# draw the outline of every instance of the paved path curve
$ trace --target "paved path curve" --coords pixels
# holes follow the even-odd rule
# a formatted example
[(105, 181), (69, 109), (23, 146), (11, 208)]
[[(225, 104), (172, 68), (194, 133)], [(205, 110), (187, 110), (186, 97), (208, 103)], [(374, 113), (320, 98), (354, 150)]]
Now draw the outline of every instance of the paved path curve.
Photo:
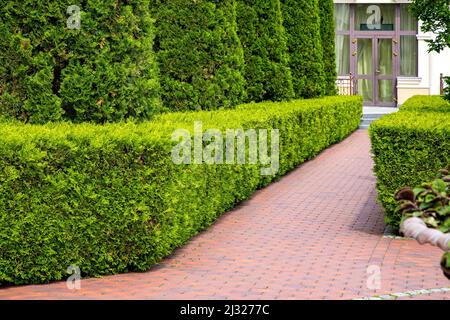
[[(222, 217), (207, 231), (194, 238), (185, 246), (148, 272), (109, 276), (99, 279), (86, 279), (81, 282), (82, 290), (72, 291), (67, 289), (65, 282), (54, 283), (49, 285), (0, 288), (0, 299), (69, 299), (73, 298), (120, 299), (350, 299), (376, 296), (421, 289), (433, 289), (449, 287), (450, 282), (443, 277), (438, 264), (442, 253), (431, 247), (421, 247), (415, 241), (383, 238), (384, 226), (381, 209), (376, 203), (375, 180), (371, 170), (370, 142), (366, 131), (359, 130), (343, 142), (330, 148), (313, 160), (303, 165), (281, 180), (258, 192), (253, 198)], [(424, 294), (424, 298), (450, 299), (450, 292), (440, 291), (432, 294)], [(370, 290), (377, 286), (376, 270), (380, 270), (380, 290)]]

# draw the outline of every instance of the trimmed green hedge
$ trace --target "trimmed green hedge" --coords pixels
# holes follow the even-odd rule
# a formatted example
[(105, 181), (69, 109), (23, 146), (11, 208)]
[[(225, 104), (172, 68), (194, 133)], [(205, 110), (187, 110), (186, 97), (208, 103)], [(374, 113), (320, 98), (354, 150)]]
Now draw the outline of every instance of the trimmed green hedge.
[[(68, 265), (78, 265), (85, 277), (137, 270), (146, 270), (214, 221), (218, 216), (249, 196), (256, 190), (316, 155), (331, 144), (342, 140), (358, 127), (362, 110), (361, 97), (330, 97), (323, 99), (275, 103), (248, 104), (235, 110), (167, 114), (159, 116), (152, 122), (104, 125), (59, 123), (46, 125), (0, 124), (0, 282), (20, 284), (44, 282), (66, 278)], [(174, 129), (183, 128), (193, 132), (194, 121), (203, 121), (203, 129), (216, 128), (224, 132), (228, 128), (278, 128), (280, 132), (280, 169), (276, 176), (260, 176), (260, 165), (175, 165), (171, 159), (172, 148), (178, 143), (170, 140)]]
[(439, 112), (450, 113), (450, 102), (446, 101), (440, 96), (431, 96), (419, 95), (413, 97), (409, 99), (401, 106), (400, 110), (403, 111), (431, 112)]
[(404, 104), (400, 112), (386, 116), (373, 123), (370, 128), (370, 133), (375, 164), (374, 170), (377, 177), (377, 183), (378, 197), (385, 210), (385, 221), (398, 231), (401, 215), (395, 212), (397, 205), (393, 195), (401, 188), (408, 186), (412, 187), (433, 179), (439, 170), (450, 164), (450, 112), (434, 112), (438, 110), (444, 110), (439, 107), (443, 101), (436, 97), (413, 97)]
[(294, 95), (291, 72), (289, 66), (285, 31), (283, 25), (282, 14), (279, 0), (237, 0), (237, 10), (238, 34), (244, 50), (245, 65), (244, 74), (247, 84), (246, 89), (248, 97), (247, 100), (256, 102), (267, 101), (280, 101), (293, 99)]
[(244, 61), (243, 50), (237, 34), (236, 11), (236, 0), (151, 0), (156, 29), (155, 50), (160, 67), (161, 81), (161, 93), (164, 107), (172, 111), (199, 110), (213, 110), (221, 108), (231, 108), (245, 101), (245, 80), (243, 75)]
[(76, 20), (68, 8), (78, 2), (70, 0), (38, 0), (34, 1), (0, 1), (0, 113), (29, 123), (43, 123), (64, 119), (76, 122), (91, 121), (101, 123), (118, 121), (128, 118), (149, 119), (160, 110), (158, 71), (153, 50), (153, 21), (149, 15), (149, 0), (131, 0), (127, 1), (107, 0), (96, 0), (84, 1), (79, 6), (81, 16), (79, 29), (68, 29), (67, 22)]

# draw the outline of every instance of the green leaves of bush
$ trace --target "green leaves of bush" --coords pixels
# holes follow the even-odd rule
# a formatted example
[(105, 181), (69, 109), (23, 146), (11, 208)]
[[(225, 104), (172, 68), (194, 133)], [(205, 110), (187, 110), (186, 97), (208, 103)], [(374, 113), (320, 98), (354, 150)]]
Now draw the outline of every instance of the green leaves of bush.
[(0, 49), (0, 113), (32, 123), (44, 123), (49, 121), (68, 120), (76, 122), (91, 121), (99, 123), (119, 121), (129, 118), (149, 119), (160, 109), (158, 71), (153, 51), (153, 21), (149, 14), (149, 0), (132, 0), (128, 1), (104, 0), (84, 1), (81, 10), (81, 29), (69, 29), (66, 25), (68, 17), (67, 8), (75, 3), (67, 0), (42, 0), (40, 1), (1, 1), (0, 6)]
[(284, 31), (280, 0), (237, 0), (237, 10), (238, 34), (244, 50), (245, 65), (244, 74), (247, 84), (246, 89), (248, 97), (247, 100), (256, 102), (267, 101), (280, 101), (293, 99), (294, 95), (291, 72), (289, 66), (289, 58), (287, 50), (285, 29)]
[(290, 60), (290, 66), (293, 79), (293, 85), (295, 94), (297, 98), (311, 98), (321, 96), (325, 94), (325, 75), (323, 59), (323, 48), (321, 38), (321, 27), (318, 0), (281, 0), (285, 28), (287, 33), (287, 43)]
[(446, 233), (450, 232), (450, 178), (449, 171), (446, 169), (441, 171), (440, 177), (430, 183), (425, 183), (420, 186), (413, 189), (407, 187), (400, 190), (396, 195), (396, 200), (401, 203), (397, 209), (403, 216), (403, 220), (410, 217), (420, 217), (429, 227), (438, 229), (443, 232)]
[(445, 253), (442, 258), (441, 263), (442, 270), (444, 271), (444, 275), (449, 279), (450, 279), (450, 253)]
[(411, 98), (401, 106), (401, 111), (420, 112), (425, 112), (450, 113), (450, 102), (446, 101), (439, 96), (431, 96), (419, 95)]
[(336, 95), (336, 81), (337, 77), (336, 66), (335, 39), (334, 9), (334, 0), (318, 0), (321, 29), (321, 40), (323, 51), (324, 79), (324, 95)]
[(449, 102), (450, 104), (450, 77), (446, 77), (445, 80), (444, 96), (445, 100)]
[(394, 196), (399, 189), (408, 186), (420, 185), (424, 181), (429, 181), (435, 178), (436, 174), (441, 168), (445, 168), (450, 162), (450, 112), (447, 112), (447, 102), (438, 97), (428, 96), (418, 96), (410, 99), (402, 106), (400, 112), (386, 116), (373, 123), (370, 128), (370, 134), (375, 164), (374, 170), (377, 177), (377, 183), (378, 197), (385, 210), (385, 221), (398, 230), (402, 216), (400, 211), (396, 210), (397, 206)]
[(156, 36), (155, 49), (160, 67), (162, 96), (164, 107), (172, 111), (195, 110), (213, 110), (221, 108), (231, 108), (245, 101), (245, 80), (242, 74), (244, 65), (243, 51), (237, 34), (236, 17), (236, 5), (235, 0), (200, 0), (196, 1), (188, 0), (151, 0), (153, 15), (156, 20)]
[(230, 108), (247, 101), (281, 101), (295, 98), (310, 98), (335, 94), (335, 81), (333, 5), (332, 0), (266, 0), (262, 1), (246, 0), (131, 0), (127, 1), (107, 0), (91, 0), (80, 4), (81, 23), (79, 29), (71, 29), (66, 24), (71, 15), (66, 11), (74, 4), (68, 0), (0, 2), (0, 34), (0, 115), (35, 124), (67, 120), (79, 123), (84, 122), (107, 123), (131, 119), (145, 120), (162, 111), (211, 110)]
[[(102, 125), (65, 123), (42, 125), (29, 125), (10, 123), (0, 123), (0, 283), (12, 283), (16, 284), (41, 283), (65, 278), (67, 267), (74, 264), (80, 267), (83, 277), (146, 270), (208, 226), (219, 216), (260, 188), (321, 152), (326, 147), (343, 139), (358, 127), (362, 110), (361, 97), (330, 97), (325, 99), (243, 105), (234, 110), (166, 114), (157, 116), (153, 122), (108, 124)], [(280, 129), (280, 169), (277, 176), (260, 176), (261, 165), (175, 165), (171, 158), (171, 152), (176, 143), (170, 139), (173, 131), (182, 128), (192, 131), (194, 121), (202, 121), (204, 129), (215, 128), (225, 133), (226, 129), (275, 128)]]

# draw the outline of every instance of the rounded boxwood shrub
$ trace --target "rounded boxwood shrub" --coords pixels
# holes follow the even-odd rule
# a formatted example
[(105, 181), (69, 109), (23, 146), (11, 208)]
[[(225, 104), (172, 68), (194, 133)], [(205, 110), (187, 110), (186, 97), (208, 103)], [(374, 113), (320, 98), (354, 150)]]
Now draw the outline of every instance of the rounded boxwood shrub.
[(242, 73), (244, 64), (243, 51), (236, 31), (236, 4), (234, 0), (153, 0), (153, 9), (156, 20), (156, 35), (155, 48), (161, 72), (162, 99), (164, 106), (171, 110), (211, 110), (221, 108), (230, 108), (245, 100), (245, 81)]
[(323, 51), (324, 79), (324, 93), (327, 95), (336, 95), (336, 80), (337, 76), (336, 67), (335, 38), (334, 11), (334, 0), (319, 0), (319, 9), (321, 28), (321, 39)]
[(37, 123), (66, 119), (76, 121), (112, 122), (132, 117), (148, 119), (159, 109), (159, 85), (156, 63), (152, 49), (153, 37), (153, 22), (149, 14), (148, 0), (95, 0), (85, 1), (76, 8), (71, 0), (60, 0), (28, 1), (1, 1), (0, 6), (0, 49), (0, 113), (28, 122)]
[(287, 42), (290, 62), (290, 66), (293, 79), (293, 84), (296, 97), (310, 98), (320, 96), (324, 94), (324, 83), (325, 79), (324, 75), (323, 52), (321, 41), (319, 9), (317, 0), (281, 0), (283, 14), (284, 24), (287, 34)]
[(294, 96), (291, 73), (288, 64), (288, 58), (285, 31), (282, 22), (282, 14), (279, 0), (238, 0), (238, 15), (237, 19), (238, 23), (238, 34), (244, 50), (245, 64), (245, 70), (244, 74), (247, 84), (246, 90), (248, 95), (248, 101), (253, 101), (257, 102), (270, 100), (275, 101), (289, 100)]
[(417, 95), (408, 99), (404, 104), (400, 106), (400, 111), (415, 112), (425, 112), (446, 113), (450, 113), (450, 102), (437, 95), (429, 96), (431, 95)]

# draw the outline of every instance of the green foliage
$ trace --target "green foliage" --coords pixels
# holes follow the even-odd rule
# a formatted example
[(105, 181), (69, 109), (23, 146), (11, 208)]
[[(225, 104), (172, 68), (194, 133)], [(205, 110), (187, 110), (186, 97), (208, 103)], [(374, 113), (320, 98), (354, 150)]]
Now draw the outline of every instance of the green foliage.
[[(437, 97), (428, 97), (428, 104), (426, 97), (414, 97), (407, 101), (402, 107), (401, 111), (384, 117), (372, 124), (370, 128), (370, 133), (375, 164), (375, 173), (377, 177), (377, 187), (379, 199), (384, 207), (386, 222), (398, 230), (402, 215), (396, 210), (397, 205), (394, 196), (397, 190), (406, 186), (414, 186), (433, 179), (440, 168), (446, 167), (450, 162), (450, 112), (436, 112), (435, 103)], [(420, 101), (424, 101), (421, 107)]]
[(418, 95), (411, 98), (399, 108), (401, 111), (424, 112), (437, 112), (450, 113), (450, 103), (439, 96)]
[(266, 101), (280, 101), (292, 99), (294, 96), (291, 73), (288, 64), (288, 59), (285, 30), (283, 26), (281, 9), (279, 0), (237, 0), (237, 10), (238, 34), (244, 50), (245, 65), (244, 74), (247, 85), (246, 89), (248, 96), (248, 101), (253, 101), (257, 102)]
[(450, 76), (449, 76), (445, 78), (445, 83), (446, 85), (444, 89), (444, 98), (445, 100), (450, 102)]
[(323, 52), (321, 40), (321, 29), (318, 2), (318, 0), (281, 0), (285, 28), (287, 33), (287, 43), (294, 89), (297, 98), (309, 98), (321, 96), (325, 93), (325, 78), (323, 56)]
[(324, 75), (325, 85), (325, 95), (336, 95), (336, 81), (337, 77), (336, 66), (335, 39), (334, 9), (334, 0), (318, 0), (321, 26), (321, 40), (323, 51), (323, 61), (325, 76)]
[(413, 0), (411, 4), (411, 9), (413, 13), (422, 23), (421, 28), (423, 32), (431, 32), (436, 35), (436, 38), (427, 41), (429, 44), (430, 51), (440, 52), (446, 48), (450, 47), (450, 9), (448, 0)]
[(441, 266), (445, 276), (449, 279), (450, 279), (450, 252), (449, 254), (448, 252), (444, 254), (441, 261)]
[(156, 20), (156, 33), (155, 48), (161, 71), (162, 98), (164, 106), (173, 111), (194, 110), (214, 110), (220, 107), (230, 108), (244, 101), (245, 97), (245, 81), (242, 74), (244, 63), (243, 51), (237, 34), (236, 19), (236, 7), (235, 0), (153, 0), (153, 9)]
[[(103, 125), (62, 123), (42, 125), (0, 123), (0, 283), (38, 283), (62, 279), (67, 276), (66, 270), (69, 265), (79, 265), (84, 277), (122, 272), (146, 270), (214, 221), (222, 213), (230, 209), (238, 202), (248, 198), (256, 189), (265, 185), (316, 155), (329, 145), (340, 141), (358, 127), (362, 110), (361, 97), (330, 97), (316, 100), (300, 100), (289, 102), (252, 104), (240, 106), (235, 110), (206, 111), (159, 115), (153, 122), (107, 124)], [(280, 130), (280, 168), (276, 176), (260, 176), (260, 168), (264, 165), (175, 165), (171, 158), (172, 149), (178, 142), (170, 140), (174, 130), (184, 128), (193, 132), (193, 123), (198, 120), (203, 122), (203, 129), (216, 128), (224, 133), (227, 128), (276, 128)]]
[(402, 188), (396, 195), (395, 198), (399, 203), (397, 210), (402, 216), (405, 219), (413, 217), (419, 217), (426, 223), (428, 227), (438, 229), (444, 233), (450, 233), (450, 177), (448, 169), (442, 169), (437, 179), (429, 183), (424, 183), (413, 189), (409, 187)]
[(33, 123), (41, 123), (63, 119), (79, 122), (83, 121), (108, 122), (131, 118), (148, 119), (159, 109), (157, 68), (152, 50), (153, 38), (153, 23), (148, 12), (149, 0), (96, 0), (84, 1), (81, 10), (81, 29), (69, 29), (66, 24), (71, 15), (67, 11), (74, 1), (64, 0), (34, 1), (24, 0), (22, 1), (1, 1), (0, 6), (0, 108), (1, 114)]

